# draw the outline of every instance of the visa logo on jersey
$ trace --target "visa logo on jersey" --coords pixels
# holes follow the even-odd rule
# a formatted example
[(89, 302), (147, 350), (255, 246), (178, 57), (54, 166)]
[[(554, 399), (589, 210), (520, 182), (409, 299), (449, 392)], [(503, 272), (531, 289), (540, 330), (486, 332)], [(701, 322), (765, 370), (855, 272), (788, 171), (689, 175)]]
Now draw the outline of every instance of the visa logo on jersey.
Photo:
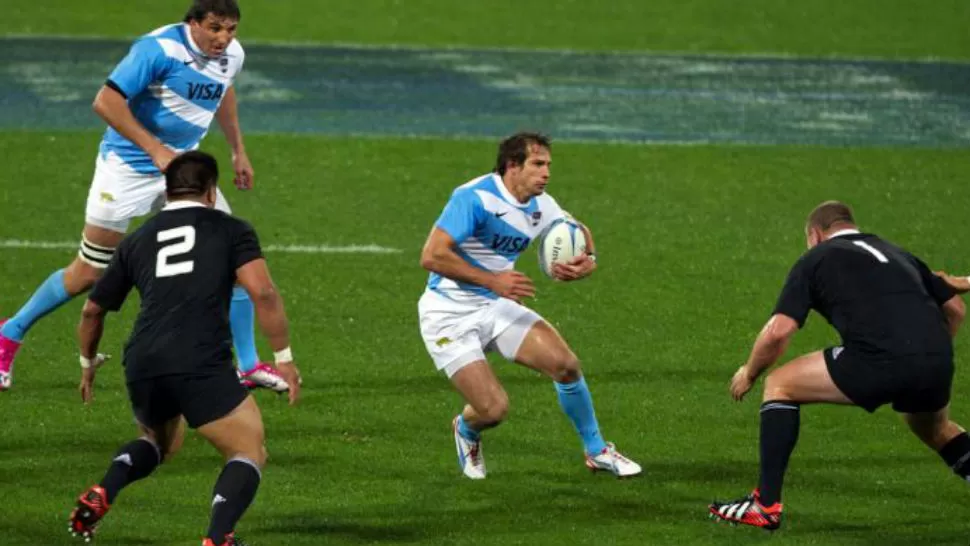
[(491, 246), (492, 250), (503, 253), (521, 253), (527, 248), (531, 240), (531, 238), (519, 236), (503, 236), (496, 234), (494, 234)]
[(188, 96), (189, 100), (221, 100), (224, 93), (224, 85), (220, 83), (188, 83)]

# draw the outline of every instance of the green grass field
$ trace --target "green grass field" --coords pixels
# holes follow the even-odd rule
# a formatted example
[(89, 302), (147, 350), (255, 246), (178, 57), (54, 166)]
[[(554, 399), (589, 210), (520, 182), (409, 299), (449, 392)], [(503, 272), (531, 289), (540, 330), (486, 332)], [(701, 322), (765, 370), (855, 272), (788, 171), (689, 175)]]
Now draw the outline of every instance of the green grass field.
[[(709, 523), (706, 502), (743, 493), (757, 482), (758, 391), (742, 405), (730, 401), (727, 383), (771, 309), (787, 270), (804, 248), (802, 226), (806, 213), (821, 200), (836, 198), (852, 203), (862, 226), (910, 249), (936, 268), (970, 272), (964, 235), (970, 157), (965, 149), (745, 146), (673, 146), (555, 142), (551, 194), (595, 231), (601, 267), (593, 278), (569, 286), (542, 279), (531, 248), (519, 262), (539, 287), (533, 306), (559, 328), (582, 359), (605, 435), (645, 468), (644, 476), (626, 482), (586, 472), (579, 441), (559, 409), (550, 381), (496, 359), (495, 366), (512, 399), (510, 420), (485, 436), (489, 478), (477, 484), (459, 477), (449, 423), (462, 401), (429, 360), (418, 333), (416, 303), (427, 279), (417, 260), (425, 236), (453, 187), (491, 167), (496, 143), (489, 139), (361, 138), (263, 133), (246, 140), (257, 172), (257, 188), (249, 194), (226, 191), (235, 211), (254, 224), (265, 244), (377, 244), (403, 250), (395, 254), (269, 254), (271, 267), (291, 315), (294, 351), (305, 376), (304, 401), (294, 409), (269, 393), (258, 393), (267, 428), (270, 461), (257, 499), (238, 531), (257, 546), (340, 544), (624, 544), (967, 545), (968, 489), (885, 408), (871, 416), (858, 409), (811, 407), (803, 411), (801, 438), (786, 483), (786, 528), (773, 535)], [(969, 59), (969, 11), (962, 1), (817, 3), (753, 2), (731, 7), (709, 0), (616, 4), (608, 12), (579, 1), (468, 6), (434, 0), (392, 3), (369, 0), (320, 8), (310, 1), (246, 5), (241, 39), (331, 43), (448, 45), (880, 57)], [(118, 362), (101, 371), (94, 405), (80, 404), (74, 331), (81, 303), (77, 299), (36, 325), (17, 359), (15, 388), (0, 397), (0, 482), (5, 508), (0, 525), (0, 545), (69, 544), (66, 519), (76, 494), (100, 477), (112, 453), (135, 433)], [(78, 238), (99, 131), (45, 131), (41, 122), (34, 131), (0, 131), (0, 240), (64, 241)], [(102, 546), (196, 544), (207, 524), (211, 486), (223, 462), (192, 433), (176, 460), (123, 492), (96, 539)], [(54, 7), (19, 3), (0, 24), (0, 34), (133, 36), (180, 17), (186, 2), (163, 1), (149, 6), (87, 0)], [(0, 317), (14, 312), (45, 276), (71, 259), (72, 250), (0, 249)], [(970, 378), (962, 365), (969, 345), (960, 337), (953, 417), (970, 424)], [(789, 349), (789, 356), (838, 342), (817, 314)], [(137, 309), (133, 302), (111, 319), (103, 347), (118, 355)], [(228, 158), (217, 129), (203, 146)]]

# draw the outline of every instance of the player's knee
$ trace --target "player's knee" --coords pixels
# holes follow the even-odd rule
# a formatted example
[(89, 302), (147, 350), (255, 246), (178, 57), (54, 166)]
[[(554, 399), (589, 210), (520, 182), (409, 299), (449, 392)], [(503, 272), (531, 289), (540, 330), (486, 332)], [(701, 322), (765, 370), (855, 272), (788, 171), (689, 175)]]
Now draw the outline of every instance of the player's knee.
[(100, 278), (104, 272), (103, 268), (96, 267), (85, 261), (78, 256), (65, 271), (64, 278), (65, 288), (69, 294), (74, 295), (88, 291)]
[(158, 445), (162, 463), (170, 461), (181, 449), (183, 445), (183, 436), (179, 435), (169, 440), (167, 443)]
[(476, 412), (478, 413), (481, 420), (490, 425), (498, 424), (506, 419), (509, 411), (509, 398), (504, 392), (491, 398), (480, 408), (476, 408)]
[(254, 463), (261, 469), (264, 468), (268, 461), (269, 455), (265, 445), (261, 445), (257, 451), (256, 456), (251, 458)]
[(788, 383), (784, 380), (784, 376), (776, 372), (771, 373), (765, 378), (763, 394), (763, 400), (767, 401), (772, 400), (793, 400), (793, 394)]
[(555, 357), (552, 373), (552, 379), (557, 382), (564, 383), (571, 383), (579, 380), (581, 376), (581, 367), (579, 359), (569, 351)]

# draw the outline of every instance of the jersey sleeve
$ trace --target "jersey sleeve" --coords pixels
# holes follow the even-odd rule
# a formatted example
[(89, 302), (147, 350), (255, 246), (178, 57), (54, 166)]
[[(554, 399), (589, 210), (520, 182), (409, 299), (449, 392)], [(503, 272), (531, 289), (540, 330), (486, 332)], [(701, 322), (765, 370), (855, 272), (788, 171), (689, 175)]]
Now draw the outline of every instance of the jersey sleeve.
[(915, 256), (909, 255), (920, 274), (921, 280), (929, 295), (940, 305), (951, 299), (957, 293), (945, 281), (933, 273), (925, 263)]
[(804, 326), (812, 307), (811, 273), (809, 263), (804, 257), (793, 266), (785, 282), (774, 309), (773, 314), (783, 314), (795, 320), (800, 327)]
[(232, 251), (233, 266), (235, 270), (253, 261), (264, 257), (255, 230), (247, 223), (240, 220), (236, 220), (233, 234)]
[(108, 85), (121, 93), (127, 98), (131, 98), (147, 88), (149, 84), (160, 79), (168, 64), (168, 58), (160, 45), (151, 36), (137, 40), (131, 47), (128, 53), (114, 69), (108, 77)]
[(472, 236), (476, 227), (483, 218), (484, 208), (479, 197), (473, 191), (457, 191), (451, 198), (445, 206), (435, 225), (450, 235), (456, 243), (460, 243)]
[(88, 298), (102, 308), (109, 311), (118, 311), (121, 307), (133, 287), (133, 279), (128, 269), (127, 250), (127, 245), (122, 244), (117, 250), (101, 278), (95, 284)]

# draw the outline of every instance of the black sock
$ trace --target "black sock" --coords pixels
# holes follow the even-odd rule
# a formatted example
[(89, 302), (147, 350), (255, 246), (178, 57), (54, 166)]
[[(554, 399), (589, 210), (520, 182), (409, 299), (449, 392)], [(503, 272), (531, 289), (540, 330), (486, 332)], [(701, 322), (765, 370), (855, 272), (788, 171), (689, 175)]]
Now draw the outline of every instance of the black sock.
[(761, 475), (759, 484), (761, 504), (768, 507), (780, 501), (783, 482), (789, 459), (798, 439), (800, 419), (800, 404), (788, 401), (767, 401), (762, 404), (760, 412), (761, 419), (760, 440)]
[(159, 449), (155, 444), (144, 438), (140, 438), (125, 445), (117, 453), (105, 475), (99, 484), (106, 492), (108, 505), (113, 504), (116, 495), (126, 486), (151, 474), (161, 462)]
[(940, 455), (946, 463), (957, 475), (966, 480), (970, 481), (970, 437), (965, 431), (952, 439), (942, 448), (938, 451)]
[(246, 459), (237, 458), (232, 460), (225, 466), (214, 487), (210, 525), (207, 536), (217, 544), (222, 544), (227, 534), (233, 532), (238, 521), (254, 499), (261, 479), (261, 475), (257, 465), (253, 462)]

